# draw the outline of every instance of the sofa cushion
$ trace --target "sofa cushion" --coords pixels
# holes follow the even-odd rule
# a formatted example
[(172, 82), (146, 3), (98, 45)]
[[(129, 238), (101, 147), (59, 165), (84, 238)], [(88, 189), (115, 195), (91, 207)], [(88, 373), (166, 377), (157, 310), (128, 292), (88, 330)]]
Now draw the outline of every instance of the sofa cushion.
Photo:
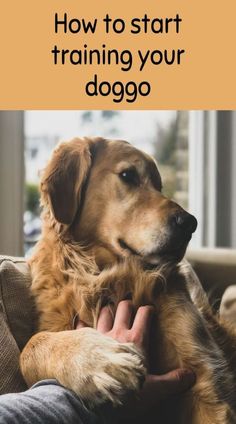
[(15, 340), (12, 335), (10, 330), (5, 320), (5, 318), (2, 304), (0, 301), (0, 362), (1, 366), (0, 381), (0, 394), (3, 394), (11, 392), (18, 392), (22, 391), (26, 389), (26, 385), (20, 371), (19, 366), (19, 358), (20, 352)]
[(228, 286), (236, 284), (236, 249), (216, 248), (201, 248), (197, 249), (188, 250), (187, 254), (187, 258), (193, 267), (208, 295), (209, 300), (214, 310), (218, 312), (221, 300), (224, 292)]
[(19, 356), (21, 351), (33, 333), (34, 323), (34, 307), (32, 298), (31, 298), (29, 289), (31, 282), (30, 271), (28, 266), (24, 259), (20, 258), (15, 258), (0, 256), (0, 361), (1, 365), (0, 382), (0, 393), (17, 392), (26, 389), (25, 383), (19, 369)]
[(236, 323), (236, 285), (230, 285), (226, 290), (223, 295), (220, 307), (220, 314), (224, 319), (230, 321), (235, 327)]

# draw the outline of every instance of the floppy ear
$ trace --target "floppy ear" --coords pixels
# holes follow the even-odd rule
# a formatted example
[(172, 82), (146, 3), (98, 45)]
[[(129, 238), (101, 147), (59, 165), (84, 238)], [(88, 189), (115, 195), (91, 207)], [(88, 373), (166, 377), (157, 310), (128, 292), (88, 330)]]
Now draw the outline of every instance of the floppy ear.
[(41, 182), (42, 202), (44, 204), (49, 204), (56, 220), (61, 223), (68, 225), (72, 223), (78, 209), (81, 198), (81, 193), (83, 185), (87, 177), (91, 164), (90, 144), (89, 139), (73, 139), (72, 141), (61, 143), (54, 152), (52, 158), (44, 171)]

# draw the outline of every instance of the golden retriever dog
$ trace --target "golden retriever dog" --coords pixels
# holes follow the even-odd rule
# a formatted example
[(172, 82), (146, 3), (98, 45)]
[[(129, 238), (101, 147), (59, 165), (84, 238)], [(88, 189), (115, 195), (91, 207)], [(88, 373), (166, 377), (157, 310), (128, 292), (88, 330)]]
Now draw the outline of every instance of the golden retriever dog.
[[(119, 404), (128, 392), (138, 392), (146, 372), (143, 356), (134, 343), (120, 343), (98, 332), (95, 328), (100, 309), (106, 302), (116, 308), (119, 301), (130, 296), (136, 308), (146, 304), (154, 305), (157, 311), (156, 326), (152, 341), (153, 373), (163, 373), (178, 367), (191, 368), (196, 374), (196, 384), (179, 402), (179, 412), (171, 422), (190, 424), (227, 424), (236, 422), (236, 339), (234, 334), (213, 314), (199, 282), (190, 267), (180, 262), (197, 224), (196, 219), (162, 194), (162, 182), (156, 163), (152, 158), (123, 141), (110, 141), (99, 138), (85, 138), (63, 143), (58, 146), (42, 175), (41, 186), (41, 196), (43, 228), (41, 238), (30, 261), (33, 279), (32, 290), (38, 314), (38, 331), (27, 344), (21, 356), (21, 368), (26, 382), (30, 385), (41, 379), (55, 378), (63, 385), (73, 390), (89, 407), (93, 408), (108, 401), (115, 405)], [(73, 331), (76, 314), (91, 327)]]

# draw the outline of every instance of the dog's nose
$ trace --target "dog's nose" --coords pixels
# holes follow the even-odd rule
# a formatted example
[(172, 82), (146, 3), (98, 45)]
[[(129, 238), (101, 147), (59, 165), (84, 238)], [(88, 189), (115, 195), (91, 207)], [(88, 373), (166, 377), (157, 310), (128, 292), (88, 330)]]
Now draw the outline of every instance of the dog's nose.
[(175, 214), (172, 218), (172, 222), (177, 228), (181, 229), (185, 232), (190, 234), (194, 233), (197, 227), (197, 222), (196, 218), (192, 215), (186, 212), (182, 212)]

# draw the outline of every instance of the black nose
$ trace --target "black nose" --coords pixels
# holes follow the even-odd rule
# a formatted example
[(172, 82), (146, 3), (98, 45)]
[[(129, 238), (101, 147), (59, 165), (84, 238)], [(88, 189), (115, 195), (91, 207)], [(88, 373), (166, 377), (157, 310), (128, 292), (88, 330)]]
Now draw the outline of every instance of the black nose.
[(172, 219), (173, 224), (180, 229), (181, 229), (185, 232), (190, 234), (194, 233), (197, 227), (197, 222), (196, 218), (192, 215), (186, 212), (181, 212), (176, 214), (175, 214), (173, 218)]

